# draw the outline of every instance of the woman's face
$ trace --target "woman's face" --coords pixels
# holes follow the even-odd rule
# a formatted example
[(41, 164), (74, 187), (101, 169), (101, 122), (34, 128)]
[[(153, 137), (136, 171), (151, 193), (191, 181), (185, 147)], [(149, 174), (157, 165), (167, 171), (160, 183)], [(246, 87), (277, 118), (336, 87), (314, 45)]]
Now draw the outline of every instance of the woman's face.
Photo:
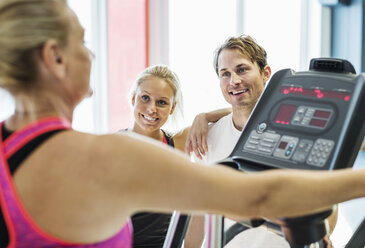
[(132, 98), (132, 102), (134, 117), (134, 131), (139, 132), (142, 134), (147, 135), (151, 132), (159, 130), (165, 124), (168, 119), (169, 115), (173, 113), (175, 105), (174, 102), (174, 94), (173, 90), (167, 82), (163, 79), (156, 77), (151, 77), (146, 79), (141, 83), (137, 89), (135, 94)]
[(90, 86), (91, 55), (90, 50), (85, 46), (84, 41), (84, 30), (80, 24), (78, 19), (74, 13), (70, 10), (69, 10), (71, 26), (70, 34), (67, 47), (65, 49), (67, 56), (67, 75), (66, 82), (68, 83), (67, 87), (69, 92), (68, 93), (72, 95), (73, 99), (78, 102), (82, 100), (85, 96), (89, 96), (91, 91)]

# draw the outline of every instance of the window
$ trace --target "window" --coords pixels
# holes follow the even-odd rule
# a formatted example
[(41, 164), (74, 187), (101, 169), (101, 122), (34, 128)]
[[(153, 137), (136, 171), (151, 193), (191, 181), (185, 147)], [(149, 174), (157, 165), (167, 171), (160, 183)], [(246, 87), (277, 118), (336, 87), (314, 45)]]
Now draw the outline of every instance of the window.
[(83, 100), (77, 107), (74, 112), (73, 127), (76, 130), (95, 133), (104, 133), (108, 131), (107, 92), (107, 79), (106, 70), (107, 66), (106, 57), (107, 52), (106, 51), (106, 0), (87, 0), (83, 1), (75, 0), (68, 0), (68, 4), (75, 12), (78, 17), (81, 24), (85, 29), (85, 43), (94, 54), (97, 57), (93, 60), (91, 74), (90, 83), (94, 93), (92, 97)]
[(191, 124), (194, 117), (197, 113), (219, 108), (223, 106), (228, 106), (220, 92), (219, 83), (217, 76), (213, 68), (213, 57), (214, 51), (227, 37), (236, 35), (236, 0), (209, 0), (201, 1), (189, 0), (179, 1), (175, 0), (170, 2), (169, 9), (169, 60), (171, 68), (178, 74), (181, 82), (184, 100), (184, 104), (185, 126)]
[(14, 111), (15, 106), (14, 101), (10, 95), (4, 90), (0, 88), (0, 121), (2, 121), (9, 117)]
[(221, 94), (218, 80), (212, 65), (214, 50), (230, 36), (236, 36), (240, 34), (247, 34), (255, 38), (268, 52), (268, 62), (272, 69), (272, 73), (285, 68), (291, 68), (295, 70), (307, 70), (311, 58), (321, 56), (321, 7), (317, 0), (304, 1), (298, 0), (280, 0), (276, 1), (258, 0), (214, 0), (197, 1), (191, 0), (179, 1), (175, 0), (169, 2), (169, 27), (168, 31), (169, 41), (169, 64), (176, 72), (180, 78), (183, 90), (185, 115), (185, 125), (190, 125), (194, 117), (197, 113), (228, 106)]

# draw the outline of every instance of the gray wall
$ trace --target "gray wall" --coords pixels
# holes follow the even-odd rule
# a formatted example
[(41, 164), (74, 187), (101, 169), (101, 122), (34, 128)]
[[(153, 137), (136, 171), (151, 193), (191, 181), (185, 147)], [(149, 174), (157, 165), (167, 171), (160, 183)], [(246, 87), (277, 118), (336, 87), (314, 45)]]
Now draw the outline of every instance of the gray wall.
[(331, 57), (343, 58), (349, 60), (354, 66), (357, 73), (365, 72), (365, 65), (364, 32), (365, 28), (364, 21), (364, 14), (365, 0), (352, 0), (350, 6), (339, 4), (333, 7), (332, 8), (332, 26), (331, 35), (332, 33), (331, 42)]

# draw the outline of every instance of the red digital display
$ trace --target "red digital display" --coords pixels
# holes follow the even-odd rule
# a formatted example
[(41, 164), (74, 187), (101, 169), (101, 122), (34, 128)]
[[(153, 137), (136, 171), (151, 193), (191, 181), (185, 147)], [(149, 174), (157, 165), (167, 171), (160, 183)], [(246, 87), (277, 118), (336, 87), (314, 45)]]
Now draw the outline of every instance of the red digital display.
[(281, 142), (280, 143), (278, 147), (280, 149), (285, 149), (288, 143), (283, 141)]
[(308, 124), (311, 126), (319, 127), (324, 128), (326, 126), (327, 120), (315, 119), (311, 119), (310, 123)]
[(289, 125), (292, 117), (293, 116), (295, 112), (297, 107), (293, 105), (283, 104), (280, 107), (278, 112), (275, 118), (275, 122), (279, 124)]
[(306, 89), (301, 87), (293, 86), (285, 86), (281, 87), (281, 92), (284, 94), (290, 94), (297, 95), (310, 96), (318, 98), (331, 99), (338, 99), (346, 101), (350, 101), (350, 93), (348, 92), (334, 91), (328, 91), (320, 89)]
[(316, 117), (320, 118), (324, 118), (328, 119), (330, 117), (331, 113), (330, 111), (316, 110), (313, 116)]

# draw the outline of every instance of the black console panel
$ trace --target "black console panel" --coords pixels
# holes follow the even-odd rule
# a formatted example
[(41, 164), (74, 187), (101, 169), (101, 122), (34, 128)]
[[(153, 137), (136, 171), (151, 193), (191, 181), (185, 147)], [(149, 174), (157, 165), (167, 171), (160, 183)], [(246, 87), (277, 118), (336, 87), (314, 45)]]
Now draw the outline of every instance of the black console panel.
[(365, 129), (364, 125), (365, 111), (365, 74), (355, 75), (356, 74), (312, 70), (301, 72), (285, 69), (274, 74), (263, 93), (248, 121), (239, 140), (229, 158), (224, 162), (241, 170), (260, 170), (274, 168), (306, 169), (315, 170), (330, 170), (351, 167), (356, 157), (364, 136)]

